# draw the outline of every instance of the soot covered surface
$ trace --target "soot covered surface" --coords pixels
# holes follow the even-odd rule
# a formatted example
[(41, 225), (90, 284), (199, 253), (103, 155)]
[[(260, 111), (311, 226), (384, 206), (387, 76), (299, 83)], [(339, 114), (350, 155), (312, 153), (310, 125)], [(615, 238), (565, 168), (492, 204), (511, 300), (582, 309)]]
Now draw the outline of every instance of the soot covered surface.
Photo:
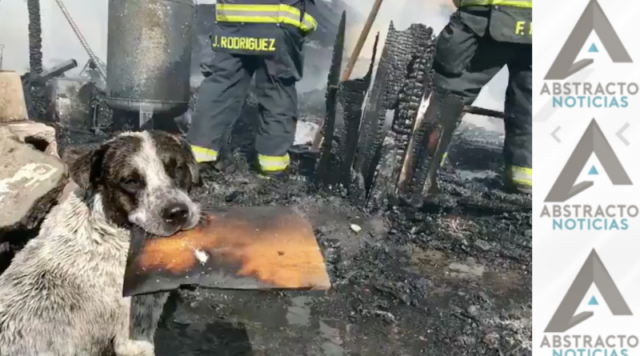
[[(344, 195), (316, 190), (301, 177), (292, 177), (282, 181), (269, 181), (256, 177), (245, 158), (252, 148), (255, 127), (250, 120), (243, 120), (236, 125), (229, 164), (224, 173), (205, 175), (205, 185), (193, 193), (204, 206), (238, 206), (283, 205), (293, 206), (308, 217), (314, 227), (334, 286), (330, 292), (261, 292), (200, 290), (183, 290), (173, 294), (166, 307), (156, 335), (156, 352), (157, 356), (236, 355), (308, 355), (312, 356), (385, 355), (531, 355), (531, 198), (502, 193), (496, 178), (478, 173), (483, 167), (467, 167), (463, 162), (472, 161), (476, 153), (499, 155), (500, 149), (475, 149), (470, 139), (458, 145), (456, 172), (449, 168), (442, 173), (443, 196), (429, 201), (420, 210), (402, 206), (370, 214), (351, 204)], [(59, 131), (59, 145), (99, 142), (104, 138), (73, 132)], [(358, 234), (349, 227), (358, 224), (362, 229)]]
[[(206, 185), (195, 193), (200, 202), (212, 206), (289, 205), (304, 213), (311, 221), (324, 254), (334, 287), (330, 292), (259, 292), (199, 290), (184, 290), (172, 295), (156, 335), (156, 355), (314, 355), (322, 356), (367, 355), (530, 355), (531, 329), (531, 203), (529, 199), (503, 193), (490, 187), (496, 185), (488, 177), (464, 181), (455, 173), (445, 173), (443, 187), (446, 193), (436, 202), (430, 202), (421, 210), (405, 207), (369, 214), (349, 204), (347, 199), (314, 190), (301, 180), (266, 181), (249, 172), (244, 158), (238, 155), (225, 173), (208, 176)], [(349, 227), (358, 224), (362, 229), (358, 234)]]

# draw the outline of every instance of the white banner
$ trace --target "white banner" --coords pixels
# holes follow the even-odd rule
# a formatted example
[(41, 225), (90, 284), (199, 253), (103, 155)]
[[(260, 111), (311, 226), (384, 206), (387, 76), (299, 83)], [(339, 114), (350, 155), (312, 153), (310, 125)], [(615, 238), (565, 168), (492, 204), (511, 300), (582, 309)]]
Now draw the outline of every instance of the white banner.
[(640, 9), (640, 1), (624, 0), (537, 0), (534, 10), (537, 26), (534, 38), (533, 127), (535, 186), (533, 201), (534, 228), (533, 241), (533, 264), (534, 355), (565, 356), (615, 356), (640, 355), (640, 141), (640, 45), (638, 28)]

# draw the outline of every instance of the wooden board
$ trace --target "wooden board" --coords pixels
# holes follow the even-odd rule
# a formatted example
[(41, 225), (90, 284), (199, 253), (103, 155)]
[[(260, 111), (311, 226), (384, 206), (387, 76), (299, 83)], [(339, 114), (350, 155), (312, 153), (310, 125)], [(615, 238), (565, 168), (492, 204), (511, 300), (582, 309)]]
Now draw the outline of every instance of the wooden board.
[(330, 282), (322, 255), (309, 222), (290, 208), (268, 206), (260, 207), (236, 208), (203, 215), (202, 224), (192, 230), (182, 232), (170, 237), (154, 237), (138, 232), (134, 234), (128, 259), (124, 282), (124, 296), (128, 296), (176, 289), (183, 285), (194, 285), (207, 288), (230, 289), (306, 289), (325, 290), (330, 288)]

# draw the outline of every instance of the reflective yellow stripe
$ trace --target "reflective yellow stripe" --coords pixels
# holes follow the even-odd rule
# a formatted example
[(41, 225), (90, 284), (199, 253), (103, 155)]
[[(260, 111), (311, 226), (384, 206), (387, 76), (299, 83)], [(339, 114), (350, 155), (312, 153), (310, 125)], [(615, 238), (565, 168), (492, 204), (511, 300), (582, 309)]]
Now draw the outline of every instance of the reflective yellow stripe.
[(197, 163), (208, 162), (214, 162), (216, 161), (218, 157), (218, 153), (217, 151), (202, 147), (191, 145), (191, 149)]
[(443, 166), (446, 160), (448, 153), (449, 152), (445, 152), (440, 163), (440, 166)]
[(511, 180), (515, 183), (528, 187), (532, 187), (532, 169), (530, 168), (520, 167), (514, 166), (510, 168), (511, 174)]
[(249, 5), (227, 4), (218, 4), (216, 8), (216, 21), (220, 22), (249, 23), (288, 24), (299, 28), (304, 31), (312, 31), (317, 29), (317, 21), (309, 14), (305, 13), (301, 22), (300, 10), (292, 6), (283, 4), (275, 5)]
[(258, 154), (258, 158), (260, 167), (264, 172), (276, 172), (285, 170), (288, 166), (290, 162), (290, 158), (288, 154), (281, 156), (267, 156)]
[(528, 8), (532, 8), (532, 1), (504, 0), (462, 0), (460, 6), (460, 7), (469, 6), (504, 6), (509, 7)]

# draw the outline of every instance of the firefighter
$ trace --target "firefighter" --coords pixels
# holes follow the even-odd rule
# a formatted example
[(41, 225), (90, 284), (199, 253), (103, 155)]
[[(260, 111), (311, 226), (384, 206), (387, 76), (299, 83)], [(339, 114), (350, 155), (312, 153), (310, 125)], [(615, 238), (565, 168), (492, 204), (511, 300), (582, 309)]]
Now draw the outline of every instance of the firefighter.
[(434, 73), (433, 82), (434, 89), (423, 123), (427, 128), (422, 147), (427, 153), (433, 176), (443, 161), (452, 134), (462, 118), (463, 106), (472, 104), (484, 86), (506, 65), (509, 71), (508, 85), (505, 100), (505, 140), (503, 150), (505, 165), (505, 184), (517, 192), (530, 193), (532, 186), (532, 2), (524, 0), (454, 0), (457, 10), (437, 39), (433, 69)]
[(256, 93), (259, 104), (260, 122), (255, 144), (260, 172), (268, 176), (282, 174), (288, 166), (290, 158), (288, 152), (294, 141), (298, 113), (296, 84), (303, 76), (303, 45), (306, 36), (317, 28), (317, 22), (306, 10), (314, 0), (218, 0), (216, 6), (216, 23), (210, 38), (213, 55), (201, 65), (205, 78), (200, 87), (192, 124), (187, 137), (197, 161), (206, 166), (216, 162), (224, 139), (240, 115), (251, 80), (255, 76)]

